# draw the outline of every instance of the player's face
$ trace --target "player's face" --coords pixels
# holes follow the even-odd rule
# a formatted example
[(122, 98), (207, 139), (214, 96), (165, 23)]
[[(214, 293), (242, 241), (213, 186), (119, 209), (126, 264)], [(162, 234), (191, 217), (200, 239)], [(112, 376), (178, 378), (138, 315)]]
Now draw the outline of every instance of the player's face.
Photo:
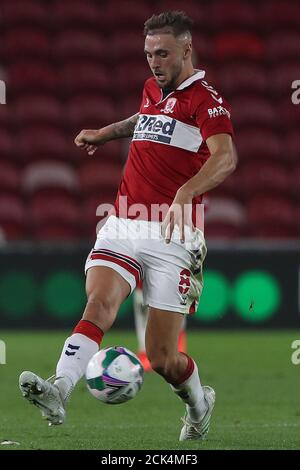
[(152, 35), (147, 35), (145, 39), (145, 52), (149, 66), (160, 88), (174, 89), (178, 86), (177, 82), (184, 65), (184, 47), (172, 34), (160, 33)]

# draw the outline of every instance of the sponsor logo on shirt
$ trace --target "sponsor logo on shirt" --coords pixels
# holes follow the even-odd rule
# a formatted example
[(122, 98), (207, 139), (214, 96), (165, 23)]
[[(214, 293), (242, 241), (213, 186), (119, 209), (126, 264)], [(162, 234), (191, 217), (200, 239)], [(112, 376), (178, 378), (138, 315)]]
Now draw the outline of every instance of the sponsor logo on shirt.
[(175, 127), (176, 123), (175, 119), (166, 118), (163, 120), (158, 116), (140, 115), (137, 125), (136, 125), (133, 137), (134, 140), (152, 140), (164, 143), (170, 143)]
[(171, 117), (162, 114), (158, 115), (140, 114), (137, 124), (136, 123), (132, 141), (150, 141), (154, 143), (169, 145), (187, 150), (193, 152), (197, 152), (202, 142), (202, 137), (199, 128), (185, 123)]
[(208, 110), (208, 114), (210, 118), (219, 117), (217, 116), (226, 115), (230, 120), (230, 113), (227, 109), (222, 106), (216, 106), (218, 107), (210, 108)]

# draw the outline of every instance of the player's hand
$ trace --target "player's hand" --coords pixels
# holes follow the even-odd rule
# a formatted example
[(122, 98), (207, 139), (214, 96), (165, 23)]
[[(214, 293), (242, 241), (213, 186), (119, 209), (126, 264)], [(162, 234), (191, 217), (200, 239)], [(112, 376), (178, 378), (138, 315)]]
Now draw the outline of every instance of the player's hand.
[(161, 227), (161, 231), (162, 235), (166, 242), (166, 243), (170, 243), (175, 226), (178, 226), (180, 235), (180, 239), (181, 243), (185, 243), (185, 226), (189, 227), (191, 231), (196, 231), (192, 221), (192, 196), (183, 189), (179, 189), (162, 223)]
[(103, 145), (106, 141), (101, 134), (101, 129), (99, 130), (82, 130), (76, 137), (74, 141), (76, 145), (77, 146), (82, 148), (86, 150), (89, 155), (93, 155), (97, 149), (99, 145)]

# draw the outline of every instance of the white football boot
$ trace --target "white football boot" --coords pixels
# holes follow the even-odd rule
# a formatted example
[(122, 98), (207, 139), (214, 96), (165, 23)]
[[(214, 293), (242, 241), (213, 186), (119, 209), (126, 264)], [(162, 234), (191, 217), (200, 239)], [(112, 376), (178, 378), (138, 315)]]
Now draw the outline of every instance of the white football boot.
[(63, 423), (65, 419), (65, 409), (64, 402), (60, 394), (60, 392), (57, 386), (53, 384), (56, 376), (53, 376), (46, 380), (41, 378), (32, 372), (28, 371), (21, 372), (19, 379), (19, 387), (22, 393), (23, 397), (27, 399), (31, 403), (37, 406), (41, 411), (43, 418), (49, 421), (49, 426), (54, 425), (59, 425)]
[(202, 419), (199, 423), (192, 422), (187, 413), (182, 420), (184, 425), (181, 431), (179, 441), (191, 440), (204, 440), (209, 430), (210, 420), (213, 410), (215, 402), (215, 391), (211, 387), (207, 386), (203, 386), (204, 398), (207, 404), (208, 408), (205, 414)]

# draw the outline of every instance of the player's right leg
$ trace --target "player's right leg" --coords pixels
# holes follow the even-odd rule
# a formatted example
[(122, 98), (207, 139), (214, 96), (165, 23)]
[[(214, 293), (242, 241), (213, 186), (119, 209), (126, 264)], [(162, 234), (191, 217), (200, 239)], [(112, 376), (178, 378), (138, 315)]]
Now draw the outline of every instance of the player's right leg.
[(90, 358), (97, 352), (104, 333), (110, 328), (114, 321), (121, 304), (129, 294), (131, 290), (131, 286), (120, 274), (110, 267), (102, 266), (93, 266), (88, 269), (86, 282), (87, 302), (83, 316), (71, 335), (65, 342), (56, 370), (56, 376), (46, 380), (42, 379), (33, 372), (25, 371), (20, 375), (19, 383), (20, 389), (24, 397), (40, 409), (44, 418), (54, 425), (62, 424), (65, 418), (65, 404), (76, 384), (84, 374)]

